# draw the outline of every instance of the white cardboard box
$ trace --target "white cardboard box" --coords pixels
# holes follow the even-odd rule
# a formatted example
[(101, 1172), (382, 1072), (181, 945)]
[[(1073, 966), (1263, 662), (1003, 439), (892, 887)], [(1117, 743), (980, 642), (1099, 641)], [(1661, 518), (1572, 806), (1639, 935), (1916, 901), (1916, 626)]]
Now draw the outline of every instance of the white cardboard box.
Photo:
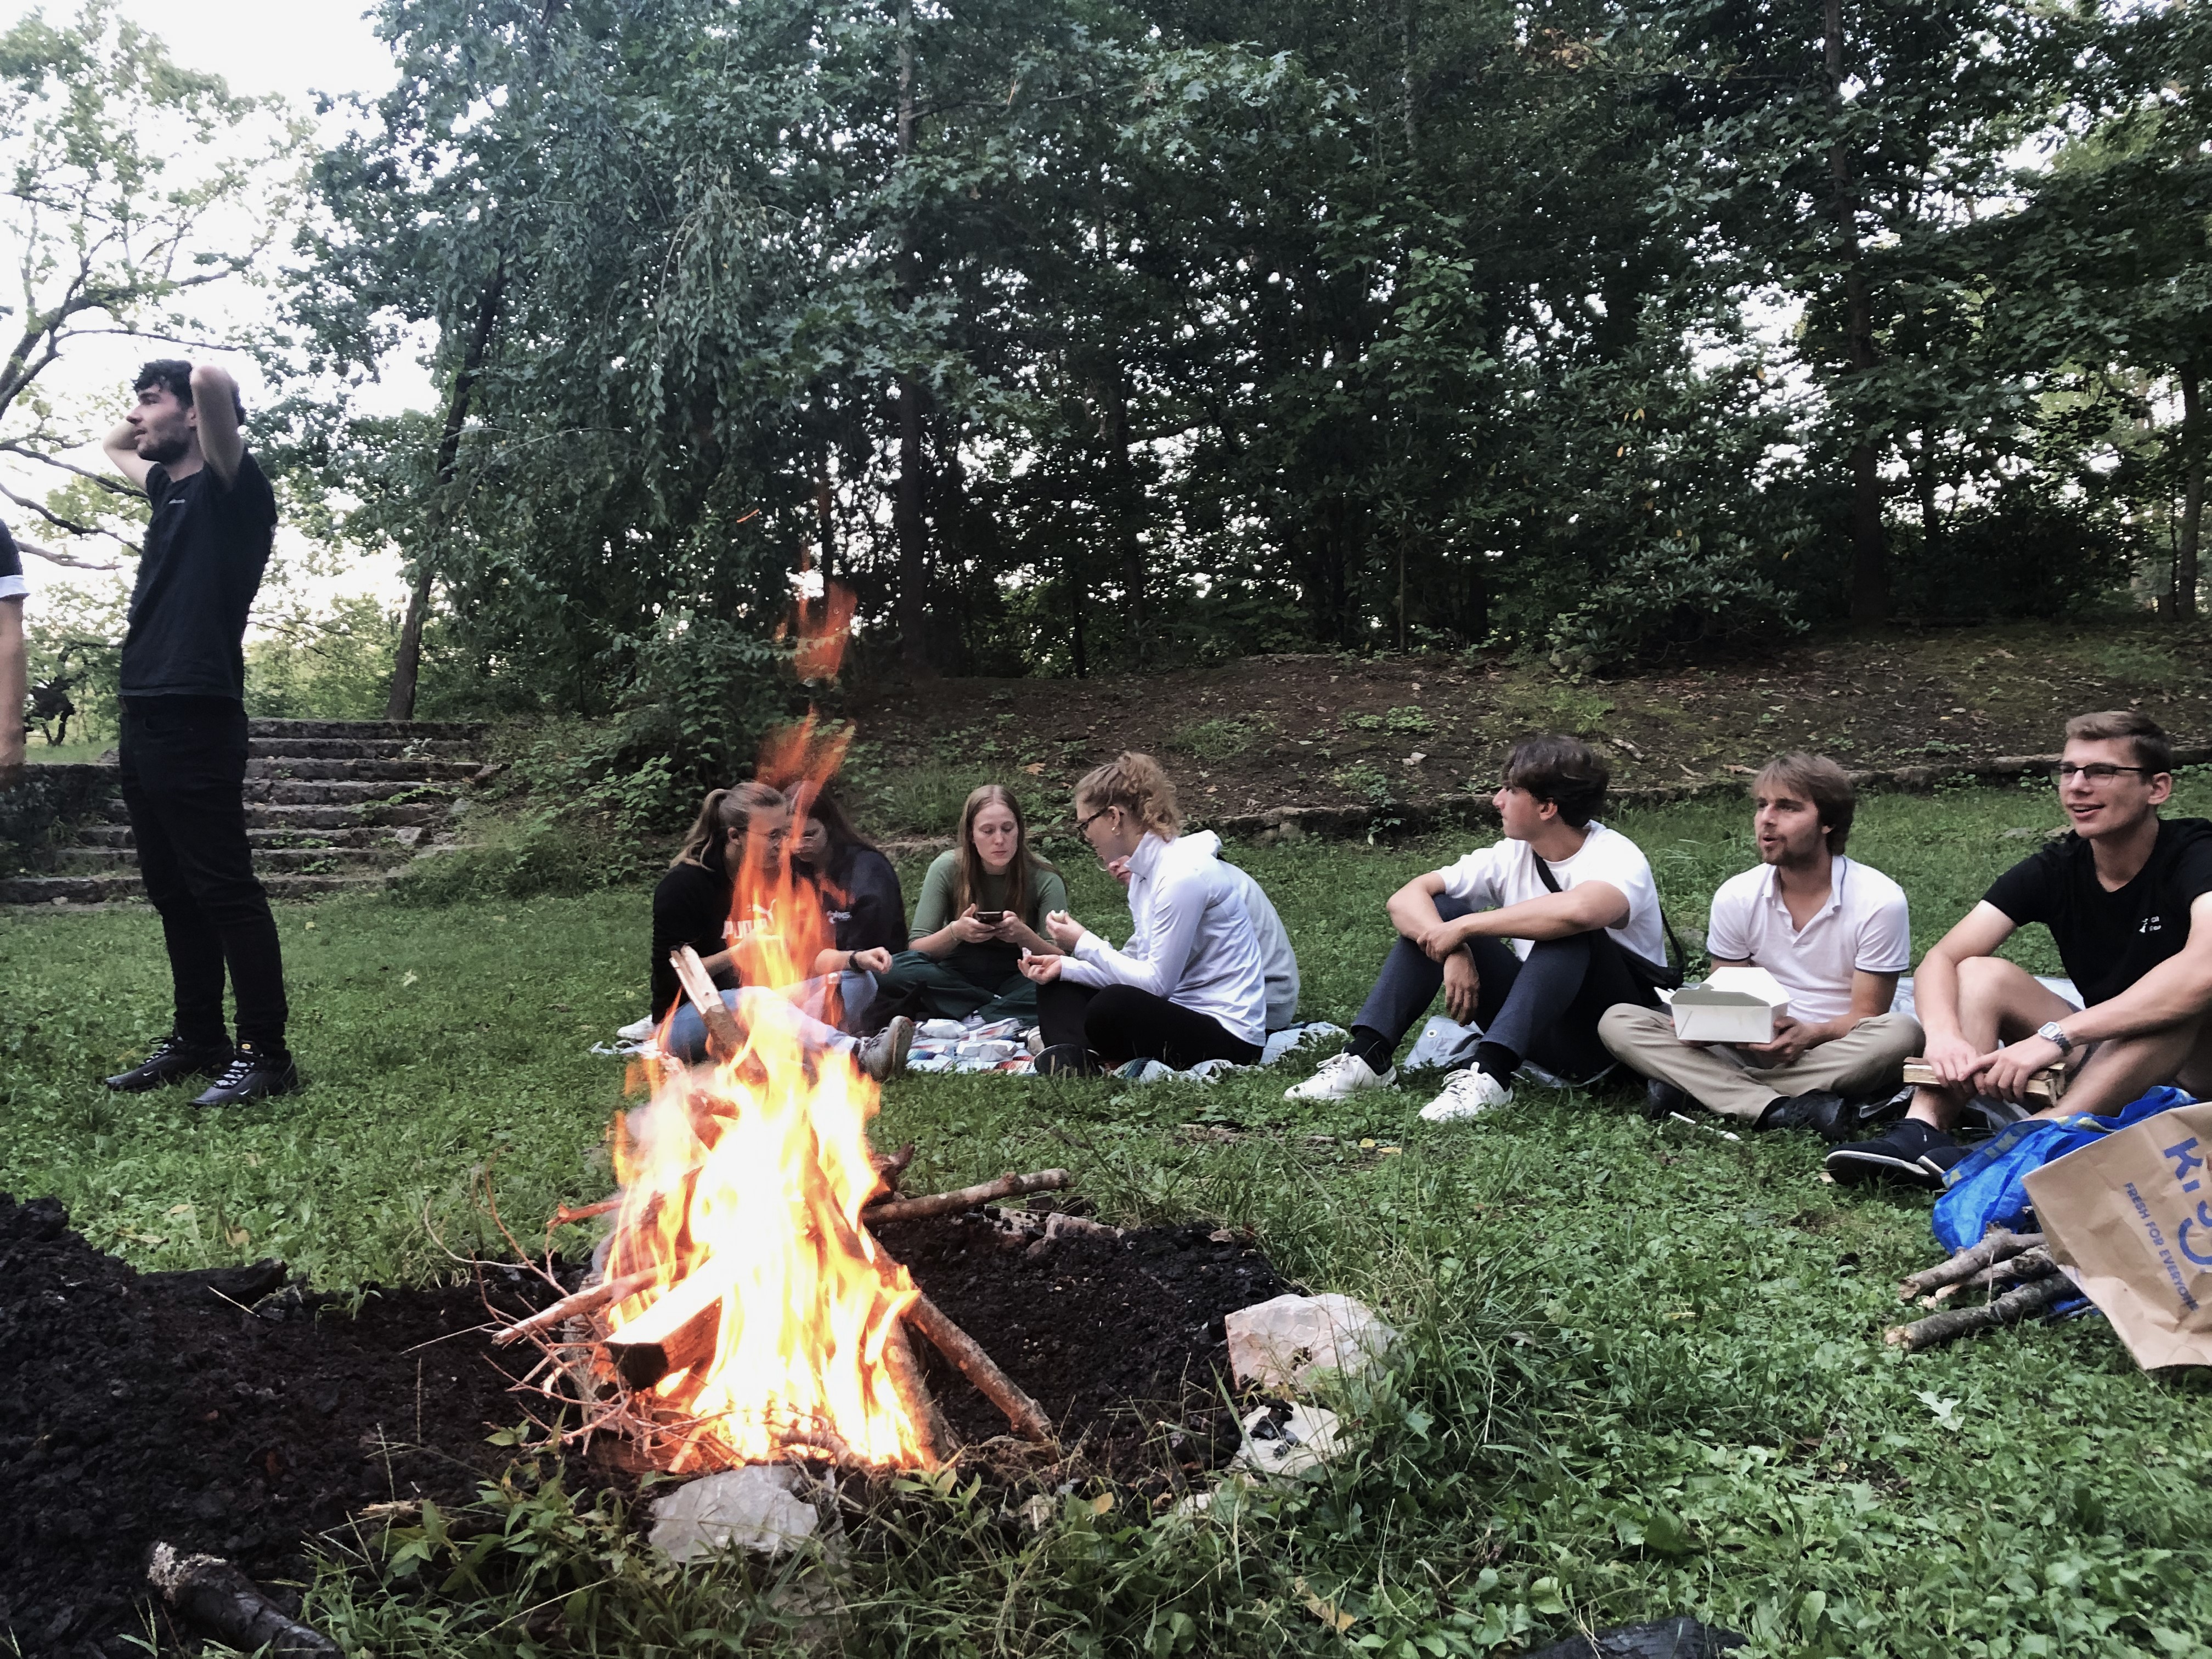
[(1675, 991), (1670, 1003), (1677, 1037), (1693, 1042), (1765, 1042), (1773, 1040), (1778, 1017), (1789, 1013), (1788, 992), (1765, 970), (1753, 966), (1717, 969), (1705, 983)]

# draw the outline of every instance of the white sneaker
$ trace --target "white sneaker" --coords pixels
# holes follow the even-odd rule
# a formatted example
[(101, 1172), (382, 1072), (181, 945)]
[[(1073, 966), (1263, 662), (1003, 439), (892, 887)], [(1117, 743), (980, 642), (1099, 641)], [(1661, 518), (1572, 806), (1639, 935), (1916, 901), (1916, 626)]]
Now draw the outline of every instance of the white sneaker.
[(1364, 1060), (1347, 1051), (1329, 1058), (1311, 1078), (1285, 1091), (1285, 1100), (1339, 1100), (1369, 1089), (1395, 1085), (1396, 1079), (1395, 1066), (1378, 1077)]
[(1449, 1073), (1443, 1090), (1420, 1110), (1421, 1119), (1431, 1122), (1452, 1122), (1468, 1120), (1492, 1107), (1510, 1104), (1513, 1098), (1512, 1090), (1481, 1070), (1469, 1069)]

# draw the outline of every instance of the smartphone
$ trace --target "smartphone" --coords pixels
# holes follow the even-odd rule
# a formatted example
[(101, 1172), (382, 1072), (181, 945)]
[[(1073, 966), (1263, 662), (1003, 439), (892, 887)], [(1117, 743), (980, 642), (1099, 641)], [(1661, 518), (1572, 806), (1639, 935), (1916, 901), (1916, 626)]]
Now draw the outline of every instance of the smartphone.
[(975, 921), (986, 926), (997, 926), (1003, 921), (1006, 913), (1003, 910), (979, 911), (975, 915)]

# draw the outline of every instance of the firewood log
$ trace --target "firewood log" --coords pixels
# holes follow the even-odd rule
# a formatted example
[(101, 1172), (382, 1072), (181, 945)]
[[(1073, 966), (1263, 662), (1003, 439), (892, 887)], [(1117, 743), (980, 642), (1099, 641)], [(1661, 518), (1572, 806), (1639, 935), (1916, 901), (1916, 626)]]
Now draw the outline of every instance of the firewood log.
[(1027, 1174), (1008, 1174), (988, 1182), (957, 1190), (909, 1199), (900, 1199), (876, 1204), (862, 1212), (861, 1221), (872, 1226), (890, 1222), (922, 1218), (975, 1208), (996, 1200), (1065, 1188), (1073, 1183), (1069, 1171), (1054, 1169)]
[(1885, 1333), (1885, 1342), (1912, 1353), (1939, 1346), (1966, 1335), (2017, 1322), (2041, 1312), (2076, 1293), (2071, 1280), (2055, 1270), (1983, 1305), (1948, 1310), (1907, 1325), (1892, 1328)]
[(2044, 1244), (2042, 1233), (2016, 1234), (2001, 1226), (1992, 1225), (1979, 1243), (1957, 1253), (1941, 1264), (1910, 1276), (1899, 1285), (1899, 1300), (1911, 1302), (1937, 1288), (1964, 1282), (1982, 1269), (2028, 1249)]
[(258, 1650), (294, 1659), (337, 1659), (342, 1650), (332, 1640), (289, 1616), (230, 1562), (210, 1555), (182, 1553), (165, 1541), (155, 1544), (148, 1570), (149, 1582), (186, 1622), (230, 1647), (249, 1652)]

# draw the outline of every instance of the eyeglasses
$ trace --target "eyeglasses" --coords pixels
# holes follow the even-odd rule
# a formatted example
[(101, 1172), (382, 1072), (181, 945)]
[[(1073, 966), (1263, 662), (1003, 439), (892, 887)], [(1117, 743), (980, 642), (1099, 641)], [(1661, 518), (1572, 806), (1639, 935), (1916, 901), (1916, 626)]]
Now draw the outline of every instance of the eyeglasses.
[(1076, 829), (1079, 836), (1087, 834), (1088, 827), (1100, 817), (1118, 809), (1110, 805), (1085, 817), (1079, 817), (1076, 823)]
[(2061, 784), (2076, 776), (2094, 784), (2108, 783), (2120, 773), (2136, 773), (2149, 775), (2157, 775), (2157, 769), (2100, 763), (2078, 765), (2062, 762), (2055, 769), (2055, 780)]

